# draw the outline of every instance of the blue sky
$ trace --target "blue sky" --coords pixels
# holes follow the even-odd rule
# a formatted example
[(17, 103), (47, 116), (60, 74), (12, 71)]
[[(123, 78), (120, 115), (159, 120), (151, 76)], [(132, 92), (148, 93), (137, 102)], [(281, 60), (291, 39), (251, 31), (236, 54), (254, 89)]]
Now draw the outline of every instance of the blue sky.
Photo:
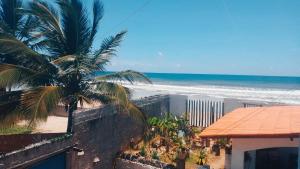
[(109, 70), (117, 70), (132, 69), (144, 72), (164, 72), (189, 73), (235, 74), (277, 75), (300, 76), (300, 0), (253, 0), (249, 1), (239, 0), (103, 0), (105, 7), (105, 12), (96, 43), (98, 46), (103, 38), (122, 30), (129, 30), (124, 40), (117, 56), (107, 68)]

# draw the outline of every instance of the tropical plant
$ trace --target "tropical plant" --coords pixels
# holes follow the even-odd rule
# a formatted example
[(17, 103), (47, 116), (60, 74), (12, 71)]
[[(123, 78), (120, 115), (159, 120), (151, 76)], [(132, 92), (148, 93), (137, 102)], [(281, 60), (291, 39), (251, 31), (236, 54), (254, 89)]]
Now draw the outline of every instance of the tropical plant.
[(183, 132), (185, 136), (185, 138), (189, 141), (191, 137), (193, 137), (195, 133), (194, 132), (192, 128), (189, 124), (188, 120), (186, 118), (182, 117), (178, 118), (176, 118), (176, 122), (178, 127), (178, 130)]
[(138, 72), (130, 70), (108, 74), (105, 70), (105, 66), (109, 63), (111, 57), (116, 55), (116, 51), (122, 40), (126, 32), (124, 31), (105, 39), (99, 49), (94, 49), (94, 40), (98, 30), (98, 26), (103, 14), (103, 5), (99, 0), (95, 0), (93, 4), (93, 15), (89, 16), (85, 8), (80, 0), (56, 0), (57, 9), (53, 4), (40, 1), (32, 1), (28, 3), (29, 8), (20, 10), (23, 13), (38, 19), (39, 23), (37, 31), (39, 35), (39, 43), (35, 46), (44, 45), (43, 50), (39, 50), (12, 36), (2, 33), (0, 36), (0, 53), (11, 56), (15, 59), (20, 60), (20, 62), (12, 63), (3, 62), (0, 66), (0, 87), (13, 86), (18, 89), (0, 96), (0, 107), (6, 107), (11, 109), (5, 113), (1, 113), (0, 117), (2, 125), (9, 124), (13, 121), (20, 119), (24, 119), (29, 120), (29, 124), (33, 124), (40, 120), (45, 120), (51, 111), (59, 104), (63, 104), (68, 114), (68, 124), (67, 131), (72, 133), (72, 120), (73, 114), (77, 107), (86, 103), (90, 104), (95, 101), (103, 103), (115, 103), (128, 112), (135, 118), (144, 119), (145, 117), (134, 104), (129, 101), (130, 93), (128, 89), (117, 82), (124, 80), (133, 83), (136, 81), (151, 82), (144, 75)]
[(201, 165), (203, 165), (205, 162), (206, 157), (207, 159), (207, 153), (205, 149), (201, 149), (199, 155), (199, 162), (197, 162)]
[(140, 151), (140, 155), (143, 157), (146, 157), (147, 155), (147, 154), (145, 146), (143, 146)]
[(159, 156), (157, 151), (153, 151), (151, 155), (151, 158), (157, 160), (159, 160)]
[[(37, 18), (30, 16), (24, 15), (19, 12), (18, 13), (18, 9), (22, 7), (23, 0), (0, 0), (0, 30), (1, 38), (5, 36), (9, 37), (13, 37), (13, 39), (17, 39), (21, 41), (31, 47), (38, 46), (36, 40), (37, 39), (33, 33), (38, 25)], [(6, 90), (6, 87), (10, 91), (12, 86), (9, 84), (5, 86), (0, 86), (0, 94), (5, 96), (0, 96), (0, 102), (3, 104), (0, 104), (0, 113), (1, 111), (0, 118), (5, 117), (5, 114), (10, 113), (12, 109), (17, 104), (16, 98), (18, 94), (16, 92), (10, 93), (14, 95), (9, 95)], [(17, 64), (24, 66), (26, 64), (31, 62), (26, 58), (22, 58), (15, 56), (11, 56), (11, 55), (0, 52), (0, 63)], [(9, 124), (13, 124), (15, 120), (8, 120)], [(6, 43), (11, 43), (7, 38)], [(2, 99), (5, 103), (1, 102)], [(13, 49), (13, 46), (9, 47)], [(0, 126), (4, 124), (2, 123)], [(42, 47), (42, 45), (39, 46)]]
[[(150, 133), (154, 133), (151, 135), (154, 136), (159, 135), (159, 139), (160, 138), (162, 143), (166, 146), (166, 152), (169, 152), (170, 144), (172, 144), (173, 141), (177, 140), (178, 128), (178, 126), (176, 122), (176, 118), (170, 113), (166, 113), (163, 117), (159, 118), (155, 117), (152, 117), (148, 119), (148, 125), (150, 129)], [(148, 134), (149, 136), (149, 131)]]

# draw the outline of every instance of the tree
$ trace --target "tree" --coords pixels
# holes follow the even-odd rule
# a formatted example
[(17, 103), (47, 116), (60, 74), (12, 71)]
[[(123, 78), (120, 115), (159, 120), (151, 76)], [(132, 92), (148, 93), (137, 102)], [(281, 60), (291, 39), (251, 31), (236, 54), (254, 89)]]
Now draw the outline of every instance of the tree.
[[(38, 45), (45, 46), (42, 50), (32, 47), (16, 38), (5, 34), (0, 34), (0, 53), (11, 56), (15, 59), (19, 59), (25, 62), (15, 64), (3, 63), (0, 66), (0, 87), (15, 86), (19, 88), (8, 95), (2, 95), (2, 101), (1, 106), (6, 106), (12, 103), (16, 104), (15, 108), (6, 113), (1, 115), (1, 120), (8, 123), (19, 118), (29, 120), (29, 124), (33, 124), (37, 121), (46, 119), (50, 112), (60, 103), (64, 104), (68, 115), (68, 123), (67, 132), (72, 132), (72, 123), (73, 112), (77, 109), (78, 104), (83, 105), (84, 102), (89, 104), (94, 101), (98, 101), (102, 103), (116, 103), (133, 116), (140, 119), (144, 119), (144, 116), (133, 103), (129, 102), (130, 91), (119, 83), (120, 80), (132, 83), (136, 81), (141, 81), (150, 83), (150, 80), (142, 74), (138, 72), (130, 70), (108, 74), (105, 70), (105, 66), (109, 63), (111, 57), (116, 55), (117, 48), (120, 44), (126, 32), (124, 31), (105, 39), (102, 44), (98, 49), (93, 49), (94, 40), (98, 30), (98, 26), (103, 15), (103, 5), (99, 0), (95, 0), (93, 4), (93, 15), (89, 16), (85, 8), (80, 0), (56, 0), (57, 9), (52, 4), (41, 1), (33, 1), (28, 3), (29, 8), (20, 10), (22, 13), (38, 19), (39, 23), (38, 32)], [(9, 101), (3, 102), (7, 97)], [(92, 17), (92, 21), (88, 20)]]
[[(21, 41), (31, 47), (37, 46), (35, 41), (37, 38), (30, 32), (34, 32), (36, 27), (38, 26), (37, 18), (30, 16), (24, 15), (18, 12), (18, 9), (22, 7), (23, 0), (0, 0), (0, 31), (1, 37), (6, 36), (10, 36)], [(8, 85), (9, 86), (0, 86), (0, 103), (3, 99), (4, 103), (0, 104), (0, 118), (4, 117), (6, 113), (7, 114), (11, 111), (18, 101), (16, 101), (16, 96), (11, 96), (7, 93), (6, 88), (10, 91), (12, 86)], [(8, 54), (1, 53), (0, 54), (0, 63), (4, 63), (24, 65), (26, 63), (30, 63), (25, 58), (15, 57)], [(9, 124), (14, 123), (14, 120), (10, 120)], [(16, 93), (12, 94), (15, 95)]]
[[(20, 13), (18, 11), (19, 8), (23, 8), (22, 7), (23, 0), (1, 0), (0, 3), (0, 33), (12, 36), (20, 40), (29, 45), (33, 45), (34, 39), (36, 39), (31, 36), (30, 32), (32, 32), (38, 24), (37, 20), (36, 18), (27, 16)], [(19, 61), (8, 55), (6, 55), (0, 54), (0, 63), (2, 62), (11, 63), (15, 63)], [(0, 90), (5, 91), (5, 87), (4, 89), (0, 89)]]
[[(33, 48), (38, 47), (42, 47), (40, 43), (39, 45), (36, 40), (37, 40), (38, 35), (32, 33), (36, 30), (36, 28), (39, 24), (39, 23), (36, 17), (25, 15), (18, 11), (22, 8), (23, 0), (1, 0), (0, 3), (0, 33), (6, 35), (12, 36), (17, 39), (21, 41), (25, 44)], [(0, 61), (0, 63), (5, 61), (6, 62), (14, 63), (20, 61), (18, 60), (14, 60), (14, 57), (6, 55), (2, 55)]]

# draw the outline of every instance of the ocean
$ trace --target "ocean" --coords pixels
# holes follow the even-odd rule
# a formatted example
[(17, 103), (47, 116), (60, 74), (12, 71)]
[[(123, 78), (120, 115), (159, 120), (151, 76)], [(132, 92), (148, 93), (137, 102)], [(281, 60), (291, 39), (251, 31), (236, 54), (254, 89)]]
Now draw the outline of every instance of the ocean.
[(158, 94), (175, 94), (198, 95), (208, 96), (220, 98), (230, 98), (251, 100), (269, 102), (274, 102), (288, 104), (300, 104), (300, 77), (269, 76), (232, 75), (224, 75), (202, 74), (188, 74), (166, 73), (146, 73), (144, 74), (152, 80), (153, 84), (136, 83), (132, 85), (124, 83), (125, 85), (133, 91), (133, 98), (138, 98)]

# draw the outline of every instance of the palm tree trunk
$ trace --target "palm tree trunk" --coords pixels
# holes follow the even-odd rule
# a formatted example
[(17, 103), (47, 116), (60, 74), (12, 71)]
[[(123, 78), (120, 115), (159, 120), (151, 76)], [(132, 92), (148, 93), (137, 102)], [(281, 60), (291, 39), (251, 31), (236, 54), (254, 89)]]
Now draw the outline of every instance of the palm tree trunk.
[(67, 107), (69, 107), (68, 110), (68, 120), (67, 129), (67, 133), (72, 133), (73, 131), (73, 113), (77, 108), (77, 102), (73, 102)]

